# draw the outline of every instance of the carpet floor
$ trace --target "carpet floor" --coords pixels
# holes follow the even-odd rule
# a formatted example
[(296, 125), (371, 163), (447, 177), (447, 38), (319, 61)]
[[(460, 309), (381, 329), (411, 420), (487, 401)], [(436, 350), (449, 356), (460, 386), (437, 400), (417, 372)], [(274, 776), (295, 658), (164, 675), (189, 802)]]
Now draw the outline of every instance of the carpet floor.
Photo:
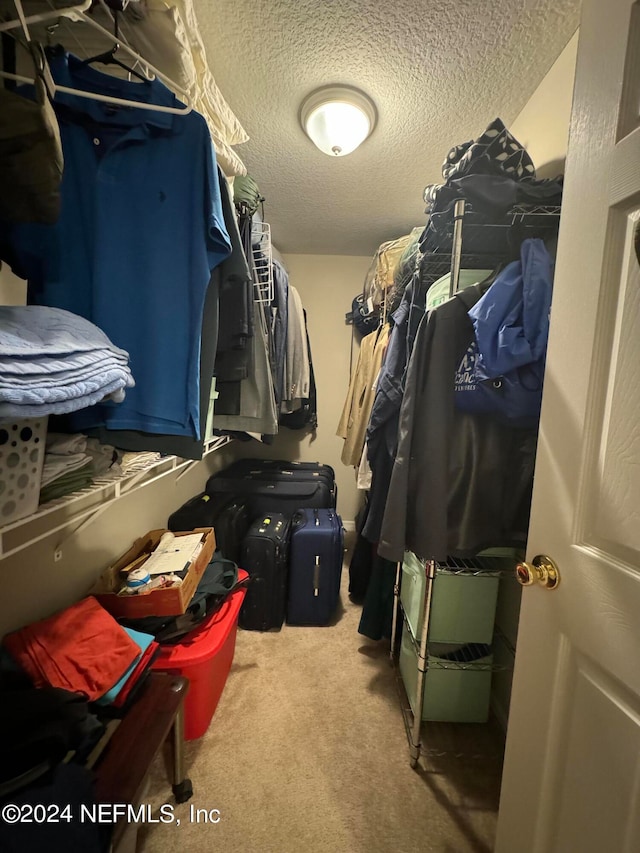
[[(361, 609), (349, 602), (345, 571), (339, 616), (334, 626), (323, 628), (284, 627), (280, 632), (238, 632), (234, 662), (216, 714), (204, 738), (186, 744), (186, 766), (195, 791), (190, 802), (174, 807), (181, 824), (151, 823), (139, 829), (137, 849), (141, 853), (197, 853), (214, 850), (231, 853), (491, 853), (496, 825), (503, 745), (498, 727), (493, 723), (460, 725), (427, 722), (424, 726), (425, 749), (418, 770), (411, 769), (399, 698), (386, 642), (372, 642), (357, 633)], [(154, 764), (147, 798), (157, 816), (162, 803), (174, 803), (162, 756)], [(218, 823), (205, 822), (204, 811), (219, 810)]]

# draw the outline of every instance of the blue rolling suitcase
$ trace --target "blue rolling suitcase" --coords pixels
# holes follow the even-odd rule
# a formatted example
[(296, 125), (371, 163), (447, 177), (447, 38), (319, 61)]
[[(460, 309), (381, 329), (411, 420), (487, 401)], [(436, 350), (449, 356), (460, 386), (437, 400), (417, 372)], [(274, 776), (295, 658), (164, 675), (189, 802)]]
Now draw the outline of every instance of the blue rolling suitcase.
[(332, 509), (311, 509), (307, 508), (293, 514), (289, 564), (289, 581), (287, 611), (287, 623), (294, 625), (320, 626), (329, 624), (335, 612), (339, 598), (343, 556), (343, 530), (340, 516)]

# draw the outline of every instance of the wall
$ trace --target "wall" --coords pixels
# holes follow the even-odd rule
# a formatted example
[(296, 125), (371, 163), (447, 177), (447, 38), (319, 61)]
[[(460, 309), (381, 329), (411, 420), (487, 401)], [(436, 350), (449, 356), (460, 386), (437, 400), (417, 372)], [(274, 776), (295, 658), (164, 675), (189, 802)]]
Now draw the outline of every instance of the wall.
[(14, 275), (9, 267), (5, 264), (0, 264), (0, 305), (21, 305), (26, 303), (26, 282)]
[[(76, 533), (78, 522), (70, 522), (69, 526), (18, 552), (1, 560), (2, 596), (0, 603), (0, 637), (6, 632), (64, 608), (87, 593), (102, 570), (128, 549), (134, 540), (149, 530), (165, 526), (169, 514), (189, 498), (203, 490), (207, 477), (216, 470), (232, 461), (235, 449), (232, 445), (210, 455), (180, 477), (181, 472), (170, 472), (158, 481), (145, 485), (118, 500), (91, 522)], [(59, 549), (62, 557), (56, 561), (53, 554)], [(38, 525), (32, 523), (28, 530)]]
[(510, 127), (511, 132), (527, 149), (537, 168), (538, 177), (543, 178), (555, 177), (558, 173), (563, 173), (567, 148), (578, 38), (578, 32), (576, 32), (530, 99)]
[[(101, 515), (77, 532), (80, 523), (69, 517), (68, 526), (11, 556), (0, 560), (0, 576), (2, 587), (0, 602), (0, 635), (36, 619), (43, 618), (86, 594), (101, 571), (127, 549), (134, 539), (151, 529), (165, 526), (169, 514), (188, 499), (202, 490), (209, 475), (230, 462), (238, 455), (238, 443), (234, 442), (184, 471), (172, 472), (113, 503)], [(13, 275), (7, 266), (0, 268), (0, 305), (24, 304), (26, 296), (26, 283)], [(13, 549), (15, 535), (22, 542), (46, 531), (41, 520), (34, 522), (7, 537), (5, 550)], [(53, 554), (59, 549), (62, 557), (56, 561)]]
[[(371, 262), (371, 257), (286, 254), (283, 259), (292, 284), (297, 288), (308, 316), (308, 325), (317, 390), (319, 426), (315, 434), (282, 429), (271, 447), (254, 442), (244, 445), (241, 455), (320, 462), (331, 465), (335, 469), (338, 488), (338, 510), (349, 529), (361, 503), (361, 496), (356, 489), (354, 469), (345, 467), (340, 460), (344, 440), (335, 435), (349, 383), (351, 338), (351, 327), (345, 324), (344, 318), (351, 305), (352, 298), (362, 289), (365, 275)], [(357, 356), (357, 344), (353, 344), (354, 363)]]
[[(360, 289), (370, 262), (370, 257), (298, 255), (285, 255), (285, 264), (307, 310), (318, 392), (319, 427), (315, 435), (283, 430), (270, 448), (254, 442), (209, 457), (180, 478), (174, 473), (120, 501), (67, 542), (61, 561), (54, 563), (53, 552), (62, 534), (55, 535), (1, 562), (3, 594), (0, 610), (0, 636), (7, 630), (47, 614), (84, 594), (101, 568), (122, 552), (139, 533), (164, 524), (169, 513), (201, 488), (210, 472), (228, 462), (234, 454), (323, 461), (336, 469), (339, 491), (339, 510), (347, 524), (354, 519), (360, 502), (352, 470), (339, 462), (343, 441), (335, 435), (349, 380), (351, 329), (343, 322), (352, 298)], [(511, 126), (512, 133), (529, 149), (541, 177), (554, 175), (561, 171), (566, 151), (577, 39), (573, 38)], [(518, 591), (509, 586), (509, 592), (501, 597), (498, 618), (510, 640), (515, 643)], [(4, 268), (0, 272), (0, 303), (17, 304), (24, 301), (24, 284)], [(497, 701), (503, 712), (508, 705), (509, 684), (497, 678)]]
[[(43, 618), (86, 594), (101, 571), (127, 549), (134, 539), (148, 530), (165, 525), (168, 515), (190, 497), (202, 490), (208, 476), (238, 456), (250, 455), (321, 461), (332, 465), (336, 471), (339, 493), (339, 509), (348, 527), (354, 519), (360, 500), (352, 470), (342, 465), (340, 458), (343, 441), (335, 433), (348, 385), (351, 341), (351, 330), (344, 322), (344, 315), (350, 306), (352, 297), (360, 290), (370, 262), (370, 257), (318, 256), (289, 255), (283, 258), (292, 282), (299, 290), (307, 312), (318, 394), (319, 426), (315, 436), (283, 429), (272, 446), (237, 442), (194, 465), (185, 473), (173, 472), (119, 500), (76, 533), (77, 522), (70, 520), (67, 527), (0, 561), (4, 592), (0, 606), (0, 635), (36, 619)], [(25, 304), (26, 285), (5, 266), (0, 269), (0, 304)], [(61, 557), (57, 562), (53, 556), (61, 544)]]
[[(578, 37), (577, 32), (567, 45), (516, 119), (510, 126), (511, 132), (527, 149), (536, 166), (538, 177), (547, 178), (563, 173), (568, 142)], [(511, 689), (511, 682), (517, 634), (521, 594), (522, 589), (513, 577), (503, 577), (501, 581), (496, 620), (499, 631), (494, 647), (494, 662), (505, 668), (493, 676), (492, 704), (496, 715), (506, 729)]]

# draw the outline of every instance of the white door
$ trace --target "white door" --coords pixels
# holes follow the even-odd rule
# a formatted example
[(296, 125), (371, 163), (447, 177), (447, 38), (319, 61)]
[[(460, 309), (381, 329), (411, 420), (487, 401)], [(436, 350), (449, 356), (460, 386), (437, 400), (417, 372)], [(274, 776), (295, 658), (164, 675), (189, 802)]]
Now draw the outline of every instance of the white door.
[(535, 585), (524, 589), (495, 853), (638, 853), (640, 849), (640, 265), (634, 249), (634, 236), (640, 221), (640, 4), (625, 0), (584, 0), (551, 321), (551, 329), (528, 550), (528, 558), (545, 553), (557, 563), (562, 581), (554, 592)]

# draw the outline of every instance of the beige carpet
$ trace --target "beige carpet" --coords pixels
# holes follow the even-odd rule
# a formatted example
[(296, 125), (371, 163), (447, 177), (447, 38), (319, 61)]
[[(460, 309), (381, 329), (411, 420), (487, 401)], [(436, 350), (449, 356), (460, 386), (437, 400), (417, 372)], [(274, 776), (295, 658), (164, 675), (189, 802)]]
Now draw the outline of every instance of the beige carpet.
[[(226, 853), (366, 853), (490, 853), (493, 847), (501, 764), (500, 739), (492, 725), (424, 724), (428, 749), (418, 772), (411, 770), (394, 673), (389, 664), (387, 644), (370, 641), (356, 633), (361, 609), (348, 602), (346, 570), (343, 576), (342, 613), (336, 625), (328, 628), (285, 627), (279, 632), (238, 632), (235, 659), (224, 693), (206, 736), (186, 745), (187, 769), (195, 791), (189, 803), (174, 807), (181, 826), (156, 824), (141, 828), (137, 848), (144, 853), (219, 851)], [(157, 812), (162, 803), (174, 803), (162, 760), (155, 764), (148, 799)], [(191, 823), (191, 808), (220, 811), (219, 824)]]

